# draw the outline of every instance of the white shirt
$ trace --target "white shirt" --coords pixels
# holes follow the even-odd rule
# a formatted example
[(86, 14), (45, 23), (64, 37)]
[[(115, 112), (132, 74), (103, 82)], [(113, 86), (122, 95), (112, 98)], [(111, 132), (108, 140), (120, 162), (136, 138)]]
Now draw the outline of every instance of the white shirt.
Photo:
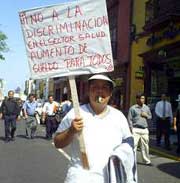
[[(157, 102), (155, 109), (155, 112), (158, 117), (162, 118), (163, 116), (163, 111), (164, 101), (160, 100), (162, 101)], [(170, 117), (171, 119), (171, 123), (173, 120), (172, 109), (171, 104), (167, 101), (165, 101), (165, 116), (163, 117)]]
[(55, 111), (56, 113), (55, 109), (60, 105), (55, 101), (51, 102), (53, 103), (46, 102), (43, 107), (42, 111), (46, 113), (46, 114), (52, 116), (50, 115), (55, 115)]
[[(83, 134), (86, 151), (90, 168), (88, 171), (83, 169), (80, 159), (79, 145), (76, 139), (71, 143), (71, 165), (68, 172), (65, 183), (85, 183), (83, 182), (90, 183), (107, 183), (106, 171), (108, 160), (114, 149), (116, 147), (122, 143), (122, 140), (132, 136), (130, 132), (129, 127), (127, 121), (125, 117), (121, 112), (116, 109), (109, 106), (107, 107), (107, 111), (100, 115), (96, 115), (91, 108), (90, 105), (82, 105), (80, 108), (80, 113), (83, 118), (84, 123)], [(74, 110), (72, 109), (65, 117), (62, 121), (58, 128), (56, 133), (64, 131), (70, 127), (71, 123), (74, 118)]]

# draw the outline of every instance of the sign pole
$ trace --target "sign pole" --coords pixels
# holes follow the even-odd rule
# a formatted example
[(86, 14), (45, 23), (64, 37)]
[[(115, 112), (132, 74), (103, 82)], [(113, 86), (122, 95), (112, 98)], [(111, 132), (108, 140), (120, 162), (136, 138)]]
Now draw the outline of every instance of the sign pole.
[[(77, 89), (75, 81), (75, 77), (73, 76), (69, 76), (69, 82), (71, 91), (71, 95), (73, 103), (73, 107), (75, 112), (75, 116), (80, 116), (79, 106), (79, 102), (77, 93)], [(89, 169), (89, 165), (87, 156), (85, 146), (83, 135), (82, 131), (80, 132), (79, 133), (78, 138), (80, 149), (81, 155), (81, 159), (83, 166), (84, 169)]]

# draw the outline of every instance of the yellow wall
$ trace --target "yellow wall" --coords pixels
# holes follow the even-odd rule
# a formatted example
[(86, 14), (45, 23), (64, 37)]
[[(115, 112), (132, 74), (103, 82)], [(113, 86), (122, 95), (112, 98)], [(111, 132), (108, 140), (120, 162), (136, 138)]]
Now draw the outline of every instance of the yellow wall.
[[(130, 87), (130, 105), (134, 104), (136, 101), (135, 97), (138, 92), (144, 92), (144, 82), (143, 78), (139, 79), (136, 78), (137, 71), (142, 73), (143, 62), (142, 58), (138, 56), (139, 54), (144, 52), (148, 49), (146, 45), (147, 36), (143, 38), (136, 40), (138, 41), (133, 41), (131, 47), (131, 68)], [(132, 1), (134, 2), (133, 7), (133, 11), (132, 24), (136, 25), (136, 34), (142, 33), (143, 31), (143, 27), (145, 23), (145, 2), (146, 4), (147, 0), (139, 0), (137, 1)]]
[[(166, 45), (171, 44), (180, 40), (180, 36), (177, 36), (173, 39), (168, 39), (170, 40), (165, 39), (151, 47), (146, 44), (148, 37), (152, 36), (151, 35), (150, 33), (149, 35), (137, 38), (137, 40), (132, 42), (131, 49), (131, 68), (130, 87), (130, 105), (134, 104), (136, 101), (135, 97), (137, 92), (144, 92), (144, 85), (144, 80), (142, 79), (137, 79), (136, 76), (136, 72), (140, 70), (143, 66), (143, 59), (139, 56), (138, 55), (151, 50), (160, 48)], [(148, 1), (146, 0), (141, 0), (137, 1), (134, 1), (133, 11), (132, 24), (136, 25), (136, 35), (143, 32), (143, 27), (145, 24), (145, 3)], [(162, 34), (163, 30), (155, 34)], [(148, 82), (149, 81), (145, 81), (146, 82)]]
[(131, 72), (130, 89), (130, 103), (131, 105), (135, 103), (136, 102), (135, 97), (138, 92), (144, 92), (144, 78), (137, 78), (137, 72), (141, 72), (143, 75), (144, 70), (141, 70), (144, 65), (143, 62), (142, 58), (138, 55), (148, 50), (147, 45), (146, 47), (146, 42), (147, 38), (146, 37), (139, 40), (137, 41), (139, 42), (133, 42), (131, 52)]
[(136, 0), (134, 1), (133, 2), (133, 14), (132, 21), (134, 25), (135, 23), (136, 27), (136, 32), (139, 33), (143, 31), (142, 27), (144, 26), (145, 22), (145, 3), (149, 0)]
[[(148, 38), (148, 36), (140, 38), (136, 43), (135, 40), (132, 44), (131, 49), (131, 72), (130, 89), (130, 105), (134, 104), (136, 102), (135, 97), (137, 92), (141, 91), (144, 92), (144, 81), (145, 80), (141, 79), (136, 79), (135, 74), (139, 69), (140, 67), (144, 66), (142, 57), (138, 56), (138, 55), (151, 50), (161, 48), (161, 47), (166, 45), (171, 44), (180, 40), (180, 36), (178, 36), (174, 39), (170, 40), (164, 40), (161, 42), (152, 47), (148, 47), (146, 44), (146, 42)], [(145, 82), (149, 82), (147, 81), (145, 81)]]

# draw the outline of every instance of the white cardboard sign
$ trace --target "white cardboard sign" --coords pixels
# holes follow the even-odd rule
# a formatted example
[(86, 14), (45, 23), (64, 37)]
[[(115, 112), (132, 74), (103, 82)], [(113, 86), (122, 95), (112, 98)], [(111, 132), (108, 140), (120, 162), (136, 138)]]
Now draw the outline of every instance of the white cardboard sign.
[(82, 0), (73, 2), (61, 4), (21, 11), (19, 14), (23, 34), (27, 53), (30, 70), (31, 78), (35, 79), (76, 75), (90, 74), (104, 72), (110, 72), (114, 70), (111, 47), (109, 29), (109, 25), (105, 0)]

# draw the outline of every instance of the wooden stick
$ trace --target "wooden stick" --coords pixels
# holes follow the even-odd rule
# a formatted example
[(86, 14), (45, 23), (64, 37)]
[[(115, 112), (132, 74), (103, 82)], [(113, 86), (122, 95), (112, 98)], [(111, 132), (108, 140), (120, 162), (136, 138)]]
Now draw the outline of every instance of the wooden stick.
[[(69, 76), (69, 81), (71, 90), (71, 94), (73, 103), (73, 107), (75, 112), (75, 116), (80, 116), (79, 106), (79, 102), (77, 93), (77, 89), (75, 81), (75, 77), (73, 76)], [(89, 165), (87, 156), (85, 146), (83, 135), (83, 133), (81, 132), (79, 132), (78, 138), (80, 149), (81, 155), (81, 159), (83, 166), (84, 169), (89, 169)]]

